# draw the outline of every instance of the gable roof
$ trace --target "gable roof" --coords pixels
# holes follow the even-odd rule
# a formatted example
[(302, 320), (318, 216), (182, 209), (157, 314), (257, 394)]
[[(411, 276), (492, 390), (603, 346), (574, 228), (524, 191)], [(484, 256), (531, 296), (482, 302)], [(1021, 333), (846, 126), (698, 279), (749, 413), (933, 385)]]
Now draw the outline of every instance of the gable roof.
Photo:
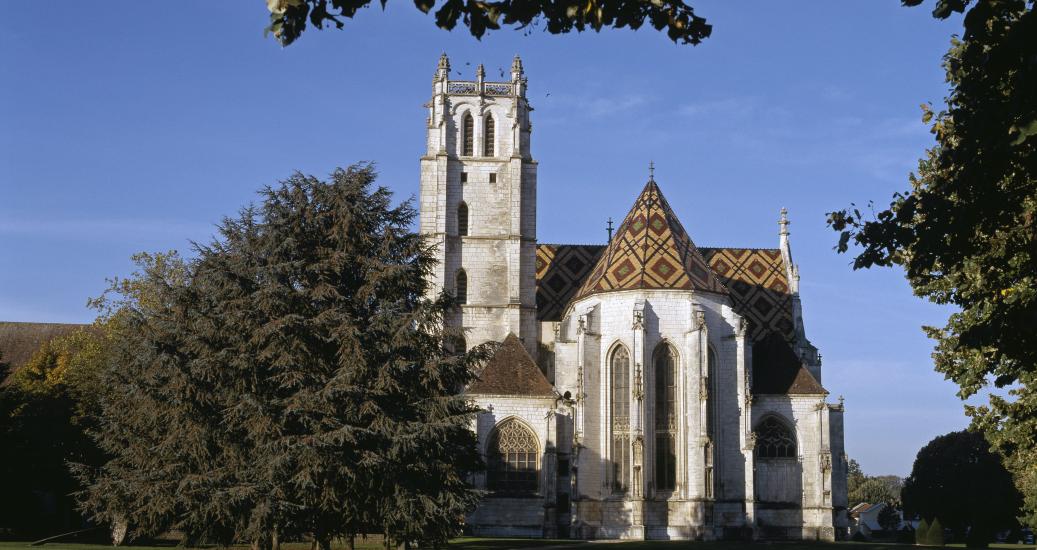
[(595, 266), (573, 299), (578, 300), (587, 296), (603, 292), (636, 289), (666, 289), (695, 290), (727, 294), (727, 290), (710, 269), (707, 263), (682, 226), (654, 180), (649, 180)]
[(44, 343), (52, 339), (69, 333), (77, 329), (91, 326), (80, 324), (50, 323), (0, 322), (0, 362), (5, 363), (10, 366), (9, 376), (24, 366)]
[(728, 290), (737, 312), (749, 321), (748, 334), (753, 341), (761, 341), (768, 333), (775, 332), (791, 343), (795, 338), (792, 297), (786, 267), (780, 249), (724, 248), (711, 248), (701, 247), (700, 251), (713, 271)]
[(555, 391), (514, 332), (508, 334), (497, 351), (487, 362), (477, 380), (469, 386), (467, 393), (474, 394), (540, 396), (555, 396)]
[(782, 337), (776, 333), (769, 333), (764, 339), (754, 344), (752, 351), (752, 392), (758, 394), (822, 395), (828, 393), (807, 369)]

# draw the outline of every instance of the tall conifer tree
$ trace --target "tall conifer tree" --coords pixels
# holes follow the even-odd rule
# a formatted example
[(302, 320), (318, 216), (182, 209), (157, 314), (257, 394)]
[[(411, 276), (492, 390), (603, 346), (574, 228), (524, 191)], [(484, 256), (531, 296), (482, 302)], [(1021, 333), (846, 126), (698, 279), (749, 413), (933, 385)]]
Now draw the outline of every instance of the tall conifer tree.
[(459, 354), (445, 352), (444, 316), (451, 306), (449, 297), (427, 300), (428, 280), (435, 258), (421, 237), (408, 229), (416, 213), (408, 201), (394, 208), (387, 188), (373, 188), (375, 173), (370, 165), (335, 171), (328, 182), (300, 174), (262, 192), (262, 202), (221, 223), (219, 239), (198, 248), (183, 284), (155, 285), (160, 288), (157, 311), (146, 310), (133, 300), (125, 303), (140, 336), (124, 341), (125, 354), (109, 375), (114, 397), (108, 401), (98, 440), (114, 459), (93, 475), (83, 503), (100, 518), (112, 521), (124, 518), (141, 533), (173, 528), (183, 531), (189, 541), (247, 541), (257, 548), (276, 547), (280, 541), (307, 534), (326, 549), (332, 538), (377, 530), (396, 541), (436, 544), (457, 533), (460, 517), (475, 504), (476, 494), (465, 481), (481, 463), (469, 425), (476, 410), (458, 393), (471, 379), (471, 364), (481, 353)]

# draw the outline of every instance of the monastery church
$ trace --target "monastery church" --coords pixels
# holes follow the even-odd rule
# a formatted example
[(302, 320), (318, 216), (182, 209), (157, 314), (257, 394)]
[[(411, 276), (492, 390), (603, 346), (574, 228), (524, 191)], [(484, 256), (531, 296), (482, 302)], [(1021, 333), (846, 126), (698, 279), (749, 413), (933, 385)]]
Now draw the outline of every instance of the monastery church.
[(792, 261), (785, 210), (781, 210), (777, 248), (697, 248), (663, 195), (664, 185), (649, 177), (615, 233), (605, 245), (543, 244), (536, 239), (537, 164), (531, 155), (531, 124), (524, 69), (516, 56), (508, 82), (489, 82), (481, 65), (474, 81), (451, 80), (449, 60), (441, 56), (427, 109), (427, 153), (421, 158), (420, 231), (438, 247), (433, 292), (447, 290), (462, 304), (447, 322), (464, 329), (467, 348), (490, 340), (503, 343), (466, 392), (483, 410), (473, 424), (488, 469), (474, 480), (488, 495), (465, 522), (472, 534), (605, 539), (834, 539), (845, 534), (847, 497), (842, 404), (829, 403), (823, 386), (820, 355), (804, 334), (797, 267)]

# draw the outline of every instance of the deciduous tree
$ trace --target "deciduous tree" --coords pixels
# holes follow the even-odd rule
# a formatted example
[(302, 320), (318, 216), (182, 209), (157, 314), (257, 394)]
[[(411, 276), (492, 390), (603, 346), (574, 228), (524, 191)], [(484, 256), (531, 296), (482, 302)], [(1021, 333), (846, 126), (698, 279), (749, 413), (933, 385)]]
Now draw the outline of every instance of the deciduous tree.
[[(968, 530), (970, 545), (984, 546), (990, 541), (994, 530), (1015, 527), (1022, 500), (999, 456), (990, 452), (990, 446), (980, 433), (961, 431), (937, 437), (919, 451), (910, 476), (906, 479), (903, 491), (904, 510), (908, 517), (920, 516), (927, 519), (939, 518), (944, 527), (950, 528), (963, 537)], [(930, 539), (929, 544), (938, 544)], [(936, 520), (931, 525), (935, 528)]]
[[(554, 34), (588, 30), (598, 31), (608, 27), (637, 29), (646, 24), (659, 31), (665, 30), (669, 38), (675, 42), (697, 44), (710, 35), (711, 27), (705, 19), (696, 15), (692, 7), (679, 0), (592, 0), (580, 2), (573, 0), (558, 0), (554, 2), (543, 2), (507, 0), (486, 1), (468, 0), (414, 0), (415, 7), (427, 14), (434, 11), (435, 24), (442, 29), (451, 30), (460, 21), (474, 37), (481, 38), (487, 30), (498, 29), (502, 26), (514, 26), (521, 29), (542, 24), (545, 30)], [(345, 19), (351, 19), (361, 10), (371, 6), (373, 0), (267, 0), (267, 6), (271, 14), (271, 23), (268, 29), (284, 46), (293, 43), (309, 25), (321, 29), (327, 24), (343, 29)], [(379, 0), (383, 9), (389, 0)]]
[[(1032, 0), (979, 1), (938, 0), (933, 15), (944, 18), (955, 12), (965, 12), (962, 37), (955, 38), (943, 61), (950, 90), (943, 110), (923, 105), (923, 120), (930, 124), (936, 143), (922, 158), (906, 192), (896, 194), (889, 207), (872, 216), (855, 207), (830, 214), (829, 224), (841, 234), (837, 249), (845, 253), (852, 244), (859, 247), (853, 268), (900, 265), (917, 295), (938, 303), (957, 307), (943, 328), (925, 327), (927, 334), (936, 341), (935, 368), (959, 385), (962, 400), (991, 389), (988, 405), (965, 408), (975, 424), (1004, 457), (1025, 495), (1030, 522), (1037, 522), (1037, 60), (1037, 17)], [(905, 0), (905, 4), (918, 5), (923, 0)]]

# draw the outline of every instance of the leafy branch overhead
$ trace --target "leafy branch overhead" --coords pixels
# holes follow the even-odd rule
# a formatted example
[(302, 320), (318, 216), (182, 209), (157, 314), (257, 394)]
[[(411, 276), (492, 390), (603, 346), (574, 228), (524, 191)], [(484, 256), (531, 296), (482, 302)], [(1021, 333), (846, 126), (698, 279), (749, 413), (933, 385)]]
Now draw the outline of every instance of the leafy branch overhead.
[[(488, 31), (510, 26), (521, 29), (542, 24), (549, 33), (556, 34), (588, 30), (599, 31), (606, 27), (638, 29), (646, 24), (659, 31), (665, 30), (668, 37), (676, 43), (695, 44), (710, 36), (712, 28), (705, 19), (696, 15), (692, 7), (679, 0), (510, 0), (489, 1), (468, 0), (414, 0), (415, 6), (424, 13), (433, 13), (437, 27), (451, 31), (460, 21), (478, 39)], [(271, 23), (267, 30), (286, 46), (299, 38), (308, 25), (320, 29), (327, 25), (344, 28), (344, 19), (352, 19), (360, 9), (369, 6), (373, 0), (266, 0), (271, 16)], [(379, 0), (383, 9), (389, 0)]]
[[(903, 268), (916, 295), (957, 308), (942, 328), (926, 327), (926, 332), (937, 344), (933, 355), (936, 370), (957, 384), (963, 400), (991, 389), (988, 405), (966, 408), (975, 428), (983, 431), (997, 452), (1002, 454), (1024, 493), (1029, 521), (1037, 522), (1037, 249), (1037, 39), (1037, 14), (1033, 0), (978, 1), (938, 0), (932, 13), (937, 19), (964, 12), (962, 36), (954, 39), (943, 61), (949, 90), (943, 109), (923, 104), (923, 123), (928, 124), (935, 139), (909, 178), (910, 189), (894, 195), (889, 207), (874, 214), (853, 207), (829, 213), (829, 225), (840, 234), (836, 248), (840, 253), (855, 248), (854, 269), (896, 265)], [(920, 5), (922, 0), (902, 0), (905, 5)]]

